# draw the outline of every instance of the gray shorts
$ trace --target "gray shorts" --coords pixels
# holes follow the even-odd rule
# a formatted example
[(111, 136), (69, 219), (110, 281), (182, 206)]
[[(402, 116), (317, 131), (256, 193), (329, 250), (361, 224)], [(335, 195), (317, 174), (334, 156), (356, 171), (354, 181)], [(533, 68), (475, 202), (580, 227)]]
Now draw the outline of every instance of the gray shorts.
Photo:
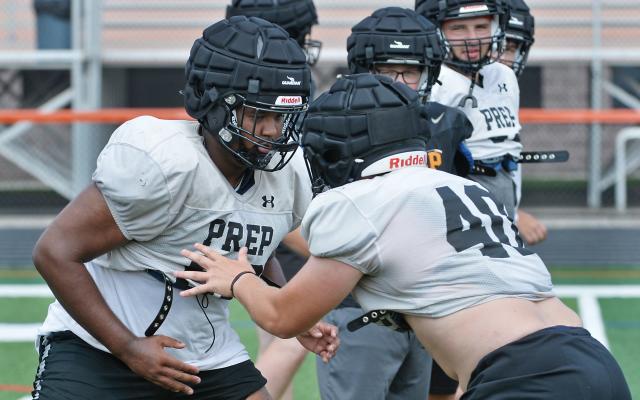
[(384, 399), (397, 400), (427, 400), (431, 371), (431, 358), (412, 332), (399, 332), (374, 324), (368, 325), (354, 332), (349, 332), (346, 327), (347, 323), (365, 313), (361, 308), (345, 307), (331, 311), (324, 319), (338, 327), (341, 342), (340, 349), (328, 364), (324, 364), (321, 359), (317, 358), (317, 374), (321, 398), (325, 400), (380, 400)]
[(514, 172), (509, 172), (502, 169), (496, 172), (498, 174), (494, 177), (483, 175), (471, 174), (466, 177), (480, 184), (492, 193), (493, 197), (498, 201), (504, 205), (509, 215), (512, 219), (515, 217), (515, 213), (518, 200), (517, 197), (517, 189)]

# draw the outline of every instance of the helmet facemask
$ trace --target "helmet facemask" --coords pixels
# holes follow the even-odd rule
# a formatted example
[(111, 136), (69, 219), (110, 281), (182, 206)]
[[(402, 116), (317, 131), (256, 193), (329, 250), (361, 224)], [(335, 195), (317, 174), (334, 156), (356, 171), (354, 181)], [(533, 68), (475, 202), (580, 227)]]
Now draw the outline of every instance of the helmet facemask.
[(510, 16), (505, 30), (506, 38), (505, 51), (499, 61), (512, 68), (518, 78), (522, 74), (527, 64), (529, 52), (534, 42), (535, 30), (535, 19), (531, 13), (529, 8), (523, 0), (509, 0)]
[[(508, 36), (506, 40), (506, 48), (500, 61), (504, 64), (512, 68), (516, 75), (516, 76), (520, 76), (525, 69), (531, 44)], [(506, 58), (506, 54), (513, 52), (513, 57)]]
[[(227, 94), (223, 100), (223, 106), (226, 110), (228, 118), (224, 127), (218, 131), (217, 137), (220, 143), (243, 163), (252, 168), (270, 172), (280, 170), (288, 163), (298, 147), (300, 126), (307, 104), (301, 96), (278, 96), (273, 103), (269, 103), (257, 101), (249, 102), (240, 94)], [(276, 137), (259, 134), (260, 125), (274, 123), (273, 129), (280, 134)]]
[(322, 42), (318, 40), (313, 40), (308, 37), (304, 42), (303, 49), (307, 57), (307, 63), (311, 66), (315, 65), (318, 61), (322, 46)]

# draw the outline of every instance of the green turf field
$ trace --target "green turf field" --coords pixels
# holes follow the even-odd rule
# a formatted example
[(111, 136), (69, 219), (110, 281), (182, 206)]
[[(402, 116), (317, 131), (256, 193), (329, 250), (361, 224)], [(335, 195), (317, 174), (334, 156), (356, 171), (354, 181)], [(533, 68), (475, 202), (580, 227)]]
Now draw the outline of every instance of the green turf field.
[[(600, 298), (599, 302), (611, 349), (622, 367), (632, 390), (633, 398), (640, 398), (640, 330), (640, 296), (636, 298)], [(25, 388), (31, 385), (37, 364), (37, 360), (33, 344), (28, 342), (14, 343), (0, 342), (0, 385), (19, 385), (16, 389)], [(607, 275), (605, 269), (583, 270), (558, 268), (553, 270), (554, 280), (557, 284), (583, 284), (587, 283), (628, 284), (640, 284), (640, 270), (623, 268), (611, 270), (613, 274)], [(37, 323), (43, 320), (50, 300), (41, 298), (0, 298), (0, 323)], [(320, 398), (316, 387), (315, 362), (312, 356), (308, 356), (302, 368), (296, 376), (294, 383), (294, 398), (298, 400), (315, 400)], [(232, 302), (231, 309), (232, 322), (253, 357), (257, 350), (257, 339), (254, 325), (244, 310), (236, 302)], [(15, 274), (0, 271), (0, 284), (13, 283), (43, 283), (32, 274)], [(0, 390), (0, 400), (14, 400), (22, 398), (28, 394), (15, 391)], [(578, 302), (574, 297), (562, 299), (572, 308), (578, 310)]]

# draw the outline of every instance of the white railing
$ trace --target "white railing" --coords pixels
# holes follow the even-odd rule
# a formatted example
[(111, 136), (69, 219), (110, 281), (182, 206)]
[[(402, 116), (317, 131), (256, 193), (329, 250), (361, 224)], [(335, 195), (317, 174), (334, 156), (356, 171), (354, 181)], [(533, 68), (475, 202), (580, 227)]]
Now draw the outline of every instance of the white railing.
[(615, 153), (615, 203), (617, 211), (622, 212), (626, 210), (627, 204), (627, 189), (626, 180), (627, 174), (631, 173), (640, 166), (640, 158), (638, 154), (632, 155), (628, 160), (627, 155), (627, 143), (633, 140), (640, 140), (640, 127), (630, 127), (621, 130), (616, 136)]

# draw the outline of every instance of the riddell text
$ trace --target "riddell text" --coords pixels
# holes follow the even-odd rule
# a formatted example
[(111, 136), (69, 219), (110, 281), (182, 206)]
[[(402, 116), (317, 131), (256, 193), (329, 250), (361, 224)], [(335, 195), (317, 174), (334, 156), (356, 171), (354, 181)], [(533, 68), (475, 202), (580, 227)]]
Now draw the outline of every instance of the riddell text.
[(403, 159), (398, 157), (391, 158), (389, 161), (389, 168), (392, 169), (400, 168), (409, 166), (426, 165), (426, 160), (424, 155), (414, 155)]

